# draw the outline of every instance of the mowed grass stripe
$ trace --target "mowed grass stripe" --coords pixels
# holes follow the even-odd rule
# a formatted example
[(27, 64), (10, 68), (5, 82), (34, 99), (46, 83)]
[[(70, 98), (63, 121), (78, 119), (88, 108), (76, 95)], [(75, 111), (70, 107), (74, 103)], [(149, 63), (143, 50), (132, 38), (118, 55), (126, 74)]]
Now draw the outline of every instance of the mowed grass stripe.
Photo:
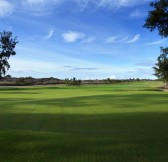
[(168, 135), (168, 93), (160, 91), (156, 88), (162, 85), (160, 82), (142, 82), (133, 84), (115, 85), (85, 86), (77, 87), (41, 87), (19, 88), (0, 88), (0, 161), (29, 161), (33, 161), (80, 162), (163, 162), (168, 161), (168, 141), (167, 143)]

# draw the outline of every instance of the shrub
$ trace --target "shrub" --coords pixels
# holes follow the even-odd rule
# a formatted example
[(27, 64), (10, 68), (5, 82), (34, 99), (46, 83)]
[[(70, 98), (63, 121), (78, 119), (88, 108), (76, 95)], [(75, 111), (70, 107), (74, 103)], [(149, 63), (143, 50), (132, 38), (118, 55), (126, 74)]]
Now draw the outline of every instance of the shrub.
[(73, 85), (74, 86), (79, 85), (77, 86), (81, 85), (81, 80), (77, 80), (75, 77), (71, 79), (68, 79), (68, 78), (64, 80), (65, 84), (68, 85)]

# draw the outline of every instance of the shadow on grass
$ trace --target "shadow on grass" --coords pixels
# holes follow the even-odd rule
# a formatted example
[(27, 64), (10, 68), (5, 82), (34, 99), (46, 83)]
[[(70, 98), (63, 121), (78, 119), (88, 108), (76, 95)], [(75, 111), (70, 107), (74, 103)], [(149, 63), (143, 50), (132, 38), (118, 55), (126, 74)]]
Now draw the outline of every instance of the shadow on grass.
[(150, 89), (143, 89), (140, 91), (163, 91), (159, 88), (150, 88), (152, 89), (148, 88)]
[(36, 91), (41, 90), (50, 90), (65, 89), (77, 89), (84, 88), (88, 88), (90, 87), (86, 87), (80, 86), (81, 87), (77, 86), (68, 86), (64, 85), (65, 86), (59, 86), (55, 85), (57, 86), (29, 86), (25, 87), (27, 86), (21, 87), (23, 86), (18, 87), (20, 86), (12, 87), (0, 87), (0, 92), (3, 91), (1, 92), (6, 91), (25, 91), (25, 90), (27, 91), (32, 90)]
[(40, 87), (36, 86), (32, 87), (34, 86), (21, 87), (23, 86), (17, 87), (19, 86), (15, 87), (0, 87), (0, 91), (3, 91), (1, 92), (6, 91), (19, 91), (28, 90), (26, 91), (33, 90), (41, 90), (45, 89), (43, 90), (48, 89), (54, 89), (52, 90), (56, 89), (59, 89), (61, 87), (51, 87), (45, 86), (47, 87), (43, 86), (43, 87), (38, 86)]
[[(87, 96), (50, 99), (36, 99), (10, 98), (0, 99), (0, 161), (18, 161), (26, 161), (39, 162), (43, 161), (52, 162), (130, 162), (163, 162), (168, 161), (168, 153), (167, 155), (168, 145), (167, 141), (168, 137), (168, 113), (155, 112), (123, 113), (114, 113), (112, 111), (107, 114), (103, 113), (100, 113), (99, 109), (108, 108), (116, 108), (120, 110), (133, 107), (135, 112), (137, 108), (143, 108), (146, 106), (164, 106), (168, 104), (168, 93), (159, 93), (157, 94), (132, 94), (128, 95), (118, 94)], [(90, 114), (82, 115), (79, 110), (79, 114), (75, 112), (70, 114), (69, 115), (66, 111), (71, 108), (77, 108), (72, 111), (85, 108), (92, 113)], [(55, 115), (54, 113), (54, 109), (59, 109)], [(44, 107), (44, 112), (40, 113), (42, 107)], [(28, 108), (27, 112), (23, 113), (27, 106)], [(33, 113), (37, 108), (37, 112), (33, 114)], [(91, 112), (93, 108), (95, 112)], [(46, 113), (50, 110), (50, 114)]]
[(20, 94), (24, 94), (22, 95), (27, 94), (39, 94), (41, 93), (33, 92), (25, 92), (21, 91), (9, 92), (5, 92), (7, 91), (4, 92), (2, 93), (6, 95), (7, 94), (11, 95), (9, 94), (17, 94), (15, 95)]
[(126, 113), (122, 114), (115, 114), (89, 115), (49, 114), (8, 114), (0, 115), (0, 161), (43, 161), (74, 162), (72, 161), (83, 162), (91, 161), (100, 162), (138, 162), (164, 162), (168, 160), (167, 150), (168, 150), (167, 140), (168, 136), (168, 129), (167, 125), (168, 121), (168, 113)]

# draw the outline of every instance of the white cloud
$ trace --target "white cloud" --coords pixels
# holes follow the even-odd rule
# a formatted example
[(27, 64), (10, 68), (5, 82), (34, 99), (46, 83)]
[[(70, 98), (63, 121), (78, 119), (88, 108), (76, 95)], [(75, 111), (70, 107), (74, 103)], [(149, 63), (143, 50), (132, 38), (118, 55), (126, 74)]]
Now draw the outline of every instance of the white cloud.
[(168, 42), (168, 40), (166, 39), (162, 39), (162, 40), (151, 42), (145, 44), (150, 45), (160, 45), (167, 44)]
[(89, 37), (87, 38), (82, 40), (81, 43), (90, 43), (94, 42), (96, 38), (94, 37)]
[(20, 11), (28, 13), (32, 15), (39, 16), (45, 16), (53, 13), (53, 9), (67, 3), (71, 3), (75, 4), (77, 10), (82, 11), (87, 8), (91, 6), (94, 9), (105, 8), (114, 9), (112, 10), (122, 7), (127, 7), (136, 5), (148, 2), (149, 0), (140, 0), (142, 1), (136, 0), (17, 0), (16, 2), (8, 0), (0, 0), (0, 17), (3, 17), (7, 15), (12, 13), (14, 8), (14, 4), (16, 4), (17, 7), (20, 6)]
[(100, 76), (94, 76), (90, 77), (82, 78), (82, 80), (97, 80), (95, 79), (103, 80), (108, 78), (112, 79), (116, 79), (117, 77), (114, 75), (112, 75), (108, 77), (108, 75), (104, 75)]
[(151, 78), (149, 79), (155, 79), (157, 78), (153, 76), (153, 70), (150, 66), (149, 68), (134, 68), (129, 71), (126, 72), (127, 79), (128, 78), (136, 78), (147, 79)]
[(108, 38), (105, 40), (105, 43), (115, 43), (117, 39), (117, 36), (113, 36)]
[(53, 28), (52, 30), (51, 28), (48, 34), (48, 36), (47, 34), (44, 38), (44, 40), (48, 40), (49, 39), (53, 36), (54, 32)]
[[(28, 7), (35, 5), (39, 7), (41, 6), (44, 7), (48, 6), (53, 7), (55, 5), (68, 3), (67, 2), (78, 4), (77, 5), (81, 11), (88, 7), (89, 6), (94, 6), (96, 8), (103, 8), (105, 7), (115, 9), (113, 8), (127, 7), (132, 6), (149, 2), (150, 0), (118, 0), (68, 0), (70, 1), (64, 0), (21, 0), (27, 5), (31, 5)], [(36, 8), (37, 10), (39, 9), (37, 8)]]
[[(142, 1), (138, 0), (71, 0), (69, 1), (77, 3), (80, 8), (80, 10), (83, 10), (89, 6), (93, 6), (98, 9), (98, 8), (102, 8), (117, 9), (121, 7), (126, 7), (135, 6), (140, 4), (147, 3), (152, 0), (140, 0)], [(67, 1), (63, 0), (61, 0), (65, 2)]]
[(147, 14), (144, 13), (138, 9), (134, 10), (130, 15), (131, 18), (140, 18), (145, 16)]
[(82, 70), (87, 71), (93, 71), (98, 70), (98, 68), (92, 67), (81, 67), (71, 66), (67, 65), (69, 66), (64, 66), (64, 68), (69, 70), (72, 71), (78, 71)]
[(137, 66), (150, 67), (154, 66), (154, 60), (148, 59), (144, 60), (142, 60), (138, 63), (136, 64)]
[(142, 1), (138, 0), (115, 0), (117, 4), (117, 2), (118, 2), (120, 6), (131, 6), (141, 4), (146, 2), (149, 0), (140, 0)]
[(70, 31), (66, 33), (61, 34), (63, 35), (62, 36), (65, 42), (67, 42), (72, 43), (77, 41), (80, 40), (85, 37), (85, 34), (83, 33), (76, 32)]
[(105, 41), (105, 43), (125, 43), (125, 41), (130, 37), (128, 36), (122, 36), (124, 37), (118, 36), (114, 36), (107, 38)]
[(7, 15), (11, 14), (13, 12), (14, 8), (14, 7), (9, 1), (5, 0), (0, 0), (0, 17), (5, 17)]
[(128, 40), (129, 36), (126, 36), (124, 37), (119, 40), (118, 39), (118, 43), (127, 43), (124, 41)]
[(75, 1), (73, 2), (77, 3), (78, 7), (79, 5), (79, 10), (82, 11), (86, 8), (88, 8), (86, 7), (90, 4), (89, 3), (90, 0), (71, 0), (72, 2)]
[[(95, 6), (102, 7), (109, 6), (107, 7), (111, 6), (115, 7), (118, 6), (122, 6), (126, 7), (140, 4), (146, 3), (150, 1), (151, 0), (140, 0), (142, 1), (138, 0), (69, 0), (69, 1), (77, 4), (82, 8), (84, 8), (91, 4), (94, 4)], [(61, 3), (65, 3), (68, 1), (64, 0), (22, 0), (25, 2), (31, 4), (51, 4), (55, 3), (56, 4)]]
[(140, 34), (135, 35), (131, 40), (129, 40), (126, 42), (124, 43), (134, 43), (138, 41), (140, 37)]
[(125, 37), (118, 36), (114, 36), (110, 37), (105, 40), (105, 43), (124, 43), (122, 44), (129, 43), (134, 43), (139, 40), (140, 36), (140, 34), (135, 35), (131, 40), (127, 39), (130, 37), (128, 36), (123, 36)]
[(64, 1), (60, 0), (22, 0), (24, 9), (24, 13), (25, 11), (32, 15), (37, 16), (44, 16), (52, 14), (52, 12), (53, 8), (59, 4), (60, 4)]
[(42, 6), (49, 5), (57, 4), (64, 1), (62, 0), (23, 0), (23, 2), (26, 6), (26, 4), (29, 5), (44, 5)]
[(140, 0), (142, 1), (138, 0), (99, 0), (97, 3), (99, 7), (110, 7), (114, 8), (118, 7), (116, 8), (123, 7), (127, 7), (136, 5), (141, 4), (148, 2), (150, 1), (148, 0)]
[(117, 76), (113, 75), (108, 78), (112, 79), (116, 79), (116, 77)]
[(26, 0), (24, 1), (30, 4), (44, 4), (48, 1), (44, 0)]

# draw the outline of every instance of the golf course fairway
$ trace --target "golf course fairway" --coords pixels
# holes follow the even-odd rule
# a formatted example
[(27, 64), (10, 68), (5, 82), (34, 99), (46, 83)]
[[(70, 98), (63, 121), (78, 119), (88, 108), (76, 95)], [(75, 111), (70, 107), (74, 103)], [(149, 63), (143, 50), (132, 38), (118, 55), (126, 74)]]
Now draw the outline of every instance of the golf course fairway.
[(157, 87), (163, 86), (163, 82), (151, 81), (146, 82), (130, 83), (128, 84), (80, 86), (54, 86), (16, 87), (0, 88), (0, 161), (5, 162), (168, 162), (168, 92), (161, 91)]

